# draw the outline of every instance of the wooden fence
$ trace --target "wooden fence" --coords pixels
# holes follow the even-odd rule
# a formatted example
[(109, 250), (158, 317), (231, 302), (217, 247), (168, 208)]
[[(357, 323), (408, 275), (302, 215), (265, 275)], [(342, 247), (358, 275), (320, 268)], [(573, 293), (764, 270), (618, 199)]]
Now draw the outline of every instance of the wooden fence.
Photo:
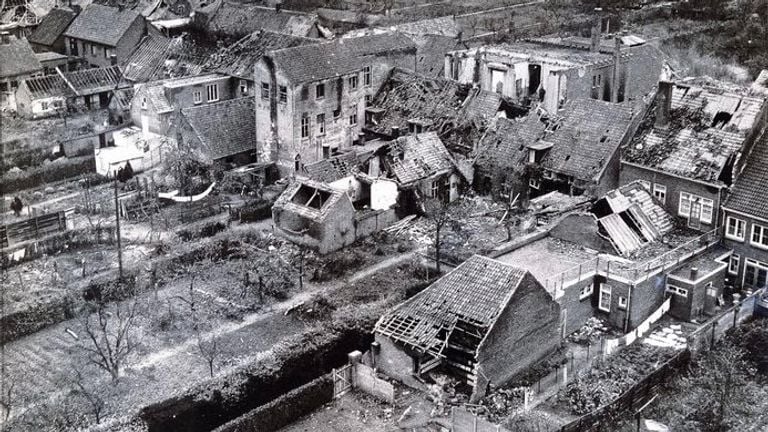
[(755, 314), (758, 300), (766, 293), (766, 288), (762, 288), (748, 296), (742, 301), (726, 310), (719, 315), (709, 320), (688, 336), (688, 345), (694, 354), (710, 348), (724, 335), (727, 330), (737, 326)]
[(38, 215), (22, 221), (0, 226), (0, 248), (5, 248), (12, 246), (31, 240), (39, 239), (68, 230), (67, 220), (73, 215), (74, 210), (70, 209), (52, 213)]

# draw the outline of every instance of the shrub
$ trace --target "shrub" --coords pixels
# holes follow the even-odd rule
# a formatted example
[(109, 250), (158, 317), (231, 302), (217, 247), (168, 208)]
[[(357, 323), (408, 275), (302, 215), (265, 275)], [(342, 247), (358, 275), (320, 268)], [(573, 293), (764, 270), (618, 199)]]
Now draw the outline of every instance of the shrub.
[(239, 219), (241, 223), (255, 222), (270, 218), (273, 215), (271, 211), (273, 203), (269, 201), (257, 200), (248, 203), (239, 210)]
[(44, 184), (51, 183), (82, 175), (82, 174), (95, 171), (95, 159), (93, 155), (84, 156), (57, 161), (37, 167), (31, 168), (21, 172), (9, 173), (4, 174), (0, 180), (3, 185), (3, 193), (7, 194), (22, 190), (40, 187)]

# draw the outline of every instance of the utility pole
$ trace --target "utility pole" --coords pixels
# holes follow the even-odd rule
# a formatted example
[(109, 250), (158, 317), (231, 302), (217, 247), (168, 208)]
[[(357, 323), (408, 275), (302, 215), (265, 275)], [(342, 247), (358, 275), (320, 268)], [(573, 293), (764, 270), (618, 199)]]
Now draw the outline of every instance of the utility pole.
[(123, 271), (122, 252), (121, 243), (120, 220), (120, 216), (118, 196), (118, 185), (117, 172), (115, 172), (114, 185), (115, 214), (116, 218), (116, 231), (117, 243), (119, 278), (121, 282), (123, 278)]

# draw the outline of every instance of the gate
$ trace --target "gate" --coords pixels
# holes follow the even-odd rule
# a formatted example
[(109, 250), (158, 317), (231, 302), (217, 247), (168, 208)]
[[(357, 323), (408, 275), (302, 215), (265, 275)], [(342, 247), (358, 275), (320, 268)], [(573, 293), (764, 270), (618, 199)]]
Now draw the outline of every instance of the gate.
[(333, 392), (334, 399), (340, 397), (352, 388), (352, 364), (348, 364), (338, 369), (333, 369), (332, 374), (334, 386), (334, 394)]

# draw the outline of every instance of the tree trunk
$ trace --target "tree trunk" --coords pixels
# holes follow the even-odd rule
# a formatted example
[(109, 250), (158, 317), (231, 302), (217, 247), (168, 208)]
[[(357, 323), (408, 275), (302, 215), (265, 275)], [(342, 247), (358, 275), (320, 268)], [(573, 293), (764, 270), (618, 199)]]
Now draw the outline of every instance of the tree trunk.
[(435, 239), (435, 257), (437, 273), (440, 274), (441, 272), (440, 253), (441, 241), (440, 236), (441, 228), (438, 224), (436, 228)]

